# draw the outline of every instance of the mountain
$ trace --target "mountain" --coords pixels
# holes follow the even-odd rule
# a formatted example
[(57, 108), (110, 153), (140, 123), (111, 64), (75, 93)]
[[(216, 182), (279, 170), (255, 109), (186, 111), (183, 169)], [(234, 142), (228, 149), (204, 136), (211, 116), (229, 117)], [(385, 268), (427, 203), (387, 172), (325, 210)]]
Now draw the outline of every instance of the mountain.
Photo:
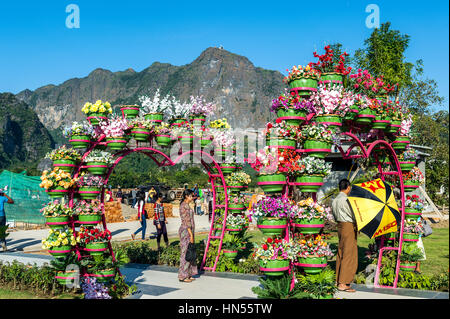
[(214, 101), (222, 109), (217, 113), (218, 118), (226, 117), (233, 127), (246, 128), (255, 128), (262, 127), (270, 118), (269, 106), (272, 99), (280, 93), (284, 87), (282, 74), (278, 72), (256, 67), (245, 57), (220, 49), (211, 47), (202, 52), (200, 56), (191, 63), (183, 66), (174, 66), (170, 64), (155, 62), (149, 67), (139, 72), (129, 69), (118, 72), (113, 72), (103, 69), (97, 69), (93, 71), (85, 78), (73, 78), (59, 85), (47, 85), (39, 88), (34, 91), (25, 90), (17, 94), (17, 98), (25, 102), (33, 108), (44, 125), (51, 131), (58, 129), (73, 121), (84, 119), (81, 109), (85, 102), (100, 99), (109, 101), (114, 106), (126, 104), (139, 104), (139, 96), (146, 94), (153, 94), (159, 86), (163, 95), (169, 93), (181, 100), (187, 100), (190, 95), (204, 95), (206, 99)]
[(37, 163), (54, 145), (53, 139), (48, 131), (40, 121), (36, 113), (24, 102), (19, 100), (12, 93), (0, 93), (0, 169), (4, 168), (31, 169), (36, 168)]

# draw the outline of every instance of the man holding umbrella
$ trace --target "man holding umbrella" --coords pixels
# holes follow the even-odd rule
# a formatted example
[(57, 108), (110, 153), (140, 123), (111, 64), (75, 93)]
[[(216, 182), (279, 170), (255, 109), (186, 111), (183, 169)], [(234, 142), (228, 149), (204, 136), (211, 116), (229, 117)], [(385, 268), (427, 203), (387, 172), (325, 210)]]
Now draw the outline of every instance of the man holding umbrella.
[(339, 291), (352, 292), (356, 291), (349, 286), (352, 283), (358, 267), (357, 233), (357, 228), (354, 214), (348, 202), (347, 197), (351, 190), (351, 185), (348, 179), (342, 179), (339, 183), (339, 193), (332, 203), (332, 210), (334, 218), (338, 225), (338, 240), (339, 238), (338, 251), (336, 257), (336, 275), (337, 287)]

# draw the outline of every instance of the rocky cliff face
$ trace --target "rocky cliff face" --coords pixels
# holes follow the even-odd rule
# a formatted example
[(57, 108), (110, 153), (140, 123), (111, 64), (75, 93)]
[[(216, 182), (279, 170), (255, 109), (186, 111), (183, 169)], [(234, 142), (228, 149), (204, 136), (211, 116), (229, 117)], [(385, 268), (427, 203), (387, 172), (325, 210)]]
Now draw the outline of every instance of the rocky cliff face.
[(218, 48), (208, 48), (195, 60), (189, 64), (181, 66), (176, 66), (156, 62), (139, 73), (131, 69), (120, 72), (112, 72), (102, 69), (96, 69), (83, 79), (71, 79), (57, 86), (49, 85), (39, 88), (33, 92), (29, 90), (20, 92), (17, 97), (31, 106), (36, 112), (39, 118), (48, 129), (57, 129), (75, 120), (85, 119), (80, 109), (85, 102), (100, 99), (109, 101), (116, 106), (123, 104), (139, 104), (138, 98), (143, 94), (152, 94), (160, 86), (162, 94), (169, 93), (182, 100), (188, 99), (190, 95), (204, 95), (207, 99), (215, 101), (221, 109), (217, 117), (227, 117), (233, 127), (248, 128), (262, 127), (270, 118), (269, 106), (271, 99), (277, 96), (283, 89), (282, 74), (276, 71), (271, 71), (256, 67), (246, 58)]
[(34, 164), (44, 156), (54, 145), (53, 141), (48, 131), (40, 121), (35, 112), (25, 103), (19, 100), (12, 94), (8, 93), (0, 94), (0, 168), (4, 168), (13, 166), (17, 166), (25, 168)]

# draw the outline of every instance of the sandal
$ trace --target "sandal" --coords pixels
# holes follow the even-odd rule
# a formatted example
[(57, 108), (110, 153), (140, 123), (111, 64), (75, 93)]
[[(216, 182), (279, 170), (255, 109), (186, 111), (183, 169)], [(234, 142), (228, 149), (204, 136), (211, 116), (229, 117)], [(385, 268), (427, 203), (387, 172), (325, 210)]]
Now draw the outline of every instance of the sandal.
[(135, 234), (131, 234), (132, 239), (134, 242), (135, 238)]
[(355, 290), (350, 287), (349, 287), (345, 289), (341, 289), (337, 288), (338, 291), (347, 292), (353, 293), (357, 291)]
[(184, 282), (189, 283), (193, 281), (187, 278), (186, 278), (182, 280), (180, 278), (179, 280), (180, 282)]

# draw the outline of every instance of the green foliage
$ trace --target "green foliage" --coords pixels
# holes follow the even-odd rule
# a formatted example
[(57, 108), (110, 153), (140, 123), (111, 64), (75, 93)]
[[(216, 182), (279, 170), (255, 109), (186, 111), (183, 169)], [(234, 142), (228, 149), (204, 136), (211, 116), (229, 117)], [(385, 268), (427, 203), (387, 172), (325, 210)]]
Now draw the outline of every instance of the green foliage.
[(272, 278), (268, 276), (267, 278), (260, 278), (259, 281), (261, 286), (253, 287), (252, 290), (258, 297), (260, 299), (311, 299), (312, 297), (310, 293), (303, 291), (301, 287), (297, 285), (295, 285), (291, 292), (290, 289), (292, 279), (291, 275), (286, 274), (279, 277)]
[(81, 265), (75, 252), (71, 252), (70, 254), (64, 257), (60, 258), (55, 258), (50, 261), (50, 266), (56, 271), (65, 271), (68, 265), (76, 265), (80, 267)]
[(232, 250), (237, 250), (241, 245), (241, 239), (237, 236), (227, 233), (224, 235), (222, 247), (223, 249)]
[(314, 298), (329, 298), (335, 295), (337, 289), (336, 285), (335, 272), (330, 268), (328, 267), (318, 274), (310, 275), (298, 275), (297, 278), (298, 281), (296, 285), (298, 289), (308, 293)]
[(0, 239), (4, 239), (10, 234), (6, 232), (9, 226), (10, 225), (6, 225), (4, 226), (0, 226)]
[(415, 242), (414, 244), (404, 244), (402, 247), (402, 253), (400, 256), (400, 260), (403, 262), (408, 262), (413, 263), (423, 258), (423, 256), (422, 252)]
[(108, 294), (114, 299), (123, 299), (123, 298), (132, 294), (136, 292), (138, 286), (134, 285), (130, 286), (125, 282), (124, 277), (119, 275), (120, 274), (116, 274), (114, 281), (114, 282), (109, 288)]

